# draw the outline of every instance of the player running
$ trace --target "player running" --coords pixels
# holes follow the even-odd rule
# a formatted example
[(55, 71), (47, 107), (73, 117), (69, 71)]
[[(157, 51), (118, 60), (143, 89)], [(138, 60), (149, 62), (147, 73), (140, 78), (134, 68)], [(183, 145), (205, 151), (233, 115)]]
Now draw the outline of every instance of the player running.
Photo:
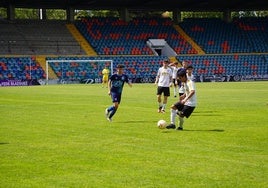
[(110, 95), (112, 99), (113, 105), (107, 108), (106, 107), (105, 113), (107, 120), (111, 122), (113, 117), (117, 110), (121, 101), (121, 97), (125, 81), (131, 88), (132, 86), (132, 85), (127, 75), (123, 73), (124, 71), (124, 65), (119, 64), (117, 67), (117, 72), (110, 77), (108, 83), (108, 95)]

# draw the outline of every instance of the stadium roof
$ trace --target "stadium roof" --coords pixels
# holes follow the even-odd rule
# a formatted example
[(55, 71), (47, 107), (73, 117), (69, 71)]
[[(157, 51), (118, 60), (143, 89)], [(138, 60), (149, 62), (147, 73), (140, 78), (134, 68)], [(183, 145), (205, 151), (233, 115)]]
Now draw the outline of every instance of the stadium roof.
[(90, 10), (97, 9), (111, 9), (124, 8), (138, 10), (166, 10), (170, 11), (176, 9), (183, 11), (220, 11), (229, 10), (233, 11), (252, 10), (268, 10), (268, 0), (0, 0), (0, 7), (7, 7), (11, 5), (17, 8), (44, 8), (51, 9), (55, 8), (60, 9), (66, 9), (71, 7), (75, 9), (81, 10), (86, 9)]

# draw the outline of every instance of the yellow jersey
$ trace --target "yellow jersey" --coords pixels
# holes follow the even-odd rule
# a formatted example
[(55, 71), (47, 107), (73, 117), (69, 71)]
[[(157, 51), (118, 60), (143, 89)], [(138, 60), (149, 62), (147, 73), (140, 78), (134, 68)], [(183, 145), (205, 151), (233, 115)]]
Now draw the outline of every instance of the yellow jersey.
[(105, 68), (102, 70), (103, 79), (106, 80), (108, 80), (109, 74), (110, 73), (109, 69)]

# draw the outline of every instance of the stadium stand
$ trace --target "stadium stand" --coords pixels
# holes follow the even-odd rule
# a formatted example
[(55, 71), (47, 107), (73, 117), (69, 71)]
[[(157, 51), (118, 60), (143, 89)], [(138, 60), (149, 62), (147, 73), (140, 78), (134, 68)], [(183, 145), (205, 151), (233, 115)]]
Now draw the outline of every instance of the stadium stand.
[(0, 22), (0, 42), (1, 40), (0, 54), (5, 55), (9, 54), (10, 55), (66, 55), (68, 54), (81, 55), (85, 54), (78, 42), (76, 41), (65, 26), (66, 22), (64, 21), (57, 21), (23, 20), (19, 20), (13, 23)]
[[(0, 22), (0, 55), (3, 55), (0, 60), (0, 79), (45, 79), (45, 59), (62, 60), (83, 59), (98, 60), (113, 59), (115, 64), (122, 63), (126, 65), (126, 73), (131, 75), (131, 79), (140, 81), (140, 78), (149, 82), (154, 78), (162, 60), (166, 58), (189, 61), (195, 68), (195, 74), (198, 78), (205, 77), (237, 76), (244, 77), (268, 77), (268, 18), (236, 18), (233, 22), (227, 23), (219, 19), (210, 19), (206, 18), (200, 19), (186, 19), (182, 22), (174, 26), (170, 19), (164, 18), (136, 18), (127, 23), (117, 18), (108, 18), (95, 17), (91, 18), (85, 18), (75, 21), (74, 25), (70, 25), (66, 28), (66, 22), (62, 21), (27, 21), (23, 20), (12, 23)], [(89, 77), (100, 77), (100, 72), (96, 70), (96, 63), (89, 66), (81, 63), (49, 63), (49, 69), (56, 73), (51, 78), (72, 80), (77, 81)], [(177, 54), (175, 57), (168, 57), (164, 55), (157, 56), (146, 44), (146, 40), (151, 39), (165, 39), (167, 42)], [(89, 47), (81, 47), (76, 37), (84, 37)], [(72, 36), (72, 32), (67, 28), (75, 30), (74, 26), (81, 32), (81, 36)], [(86, 52), (82, 48), (88, 48), (90, 52)], [(41, 54), (45, 58), (38, 58)], [(90, 53), (95, 55), (84, 56)], [(181, 29), (185, 32), (183, 35)]]
[(42, 68), (38, 62), (37, 63), (35, 57), (0, 57), (0, 80), (13, 79), (25, 80), (38, 79), (44, 79), (46, 78), (44, 70)]
[(154, 55), (151, 49), (145, 44), (148, 39), (165, 39), (170, 46), (178, 53), (182, 54), (197, 53), (192, 47), (176, 30), (173, 26), (172, 21), (168, 18), (136, 18), (128, 22), (123, 21), (118, 18), (111, 18), (96, 17), (92, 18), (84, 18), (81, 20), (76, 22), (75, 24), (78, 29), (91, 44), (96, 51), (100, 55)]
[(207, 54), (235, 53), (246, 53), (253, 52), (253, 48), (249, 44), (248, 40), (243, 37), (242, 31), (231, 23), (227, 23), (220, 19), (213, 18), (199, 18), (201, 19), (194, 18), (194, 19), (190, 18), (184, 20), (180, 25), (203, 49)]
[(268, 62), (264, 55), (243, 55), (234, 54), (230, 55), (208, 55), (204, 56), (200, 55), (192, 56), (178, 56), (177, 59), (181, 61), (186, 60), (195, 67), (195, 74), (197, 77), (230, 76), (247, 76), (256, 77), (262, 75), (268, 75)]
[(250, 17), (252, 18), (235, 18), (233, 22), (242, 32), (241, 34), (248, 42), (252, 48), (252, 52), (268, 52), (268, 33), (267, 35), (268, 27), (268, 19), (267, 17), (261, 18), (254, 18)]

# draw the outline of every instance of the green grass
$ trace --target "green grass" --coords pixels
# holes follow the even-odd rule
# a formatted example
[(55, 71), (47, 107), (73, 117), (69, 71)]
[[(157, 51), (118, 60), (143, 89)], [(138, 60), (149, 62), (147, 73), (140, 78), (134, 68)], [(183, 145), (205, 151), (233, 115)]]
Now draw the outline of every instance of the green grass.
[[(0, 187), (7, 188), (12, 187), (113, 187), (117, 188), (124, 187), (165, 187), (169, 188), (186, 187), (242, 187), (268, 187), (268, 166), (268, 82), (232, 82), (228, 83), (197, 83), (198, 106), (190, 118), (185, 120), (185, 131), (163, 130), (157, 128), (156, 123), (160, 118), (169, 121), (169, 111), (164, 114), (157, 113), (156, 88), (153, 84), (134, 84), (132, 88), (125, 86), (121, 104), (111, 124), (104, 118), (104, 111), (111, 103), (107, 90), (99, 85), (62, 85), (23, 87), (4, 87), (0, 89)], [(177, 98), (169, 97), (168, 106), (175, 102)]]

